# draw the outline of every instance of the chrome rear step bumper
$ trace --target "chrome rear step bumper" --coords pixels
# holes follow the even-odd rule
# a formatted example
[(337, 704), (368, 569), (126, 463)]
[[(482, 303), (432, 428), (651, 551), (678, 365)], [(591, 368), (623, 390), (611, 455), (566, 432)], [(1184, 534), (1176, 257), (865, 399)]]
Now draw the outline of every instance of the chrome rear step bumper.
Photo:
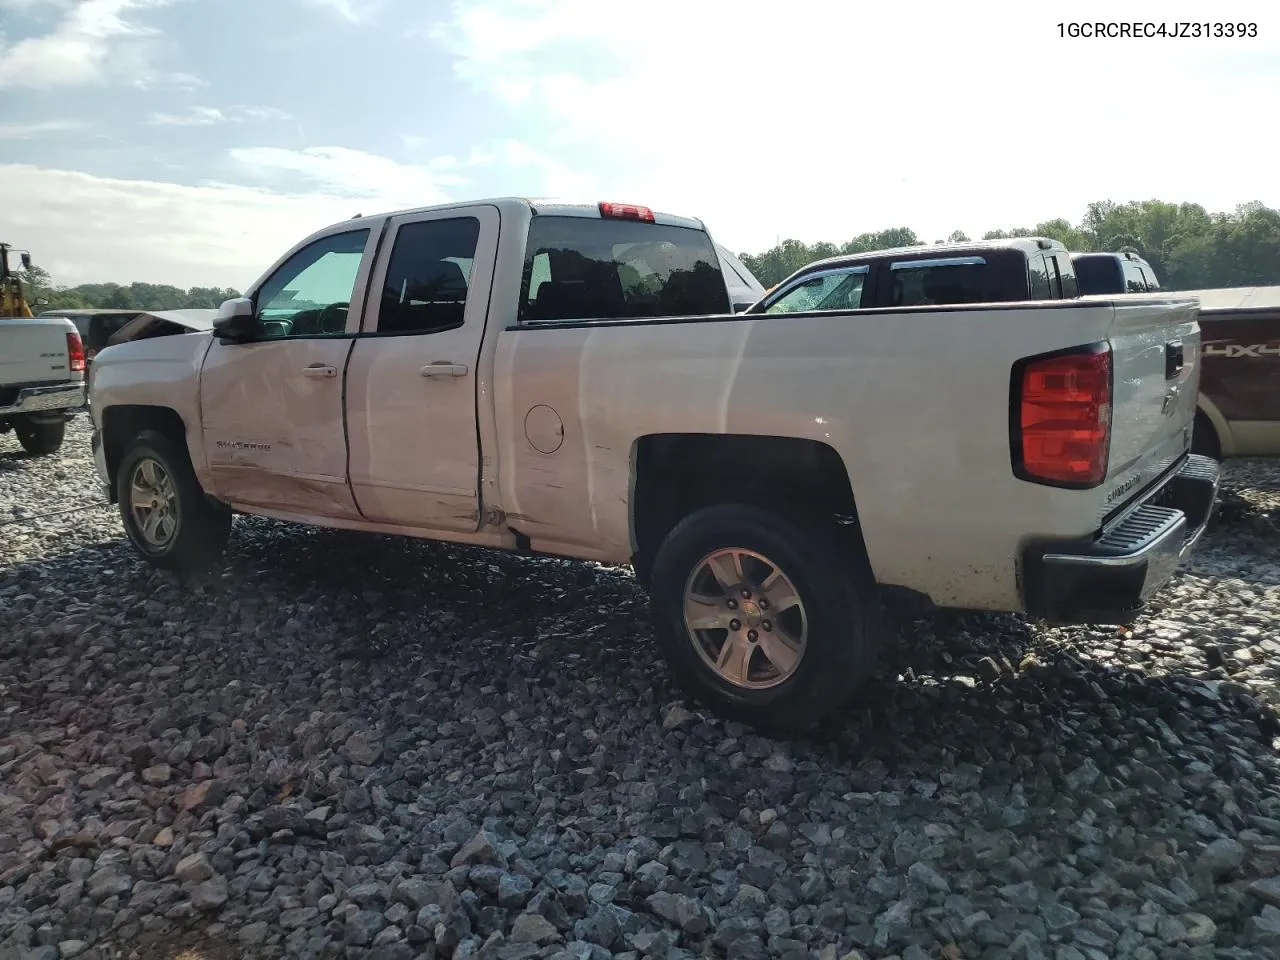
[(1211, 518), (1220, 485), (1221, 472), (1218, 463), (1207, 457), (1190, 455), (1168, 481), (1157, 488), (1119, 522), (1095, 538), (1076, 541), (1038, 541), (1024, 551), (1022, 569), (1025, 604), (1028, 614), (1056, 623), (1129, 623), (1141, 612), (1148, 598), (1164, 586), (1202, 537)]

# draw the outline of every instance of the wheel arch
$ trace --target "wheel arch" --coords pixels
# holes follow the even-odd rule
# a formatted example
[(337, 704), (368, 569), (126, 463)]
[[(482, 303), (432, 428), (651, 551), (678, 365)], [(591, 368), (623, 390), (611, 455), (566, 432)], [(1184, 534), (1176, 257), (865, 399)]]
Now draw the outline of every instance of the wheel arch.
[[(112, 405), (103, 410), (101, 428), (103, 449), (108, 475), (113, 481), (120, 463), (131, 441), (141, 433), (148, 430), (156, 431), (170, 439), (191, 457), (187, 435), (187, 427), (180, 414), (171, 407), (156, 405)], [(118, 500), (115, 482), (108, 483), (110, 501), (115, 504)]]
[(629, 490), (629, 529), (633, 559), (638, 580), (647, 584), (656, 551), (667, 534), (685, 517), (697, 509), (719, 503), (743, 503), (786, 513), (828, 514), (845, 522), (856, 536), (857, 545), (866, 552), (856, 520), (858, 514), (850, 475), (840, 454), (828, 444), (813, 439), (753, 434), (664, 433), (641, 436), (631, 446)]
[(1234, 456), (1236, 452), (1234, 439), (1231, 429), (1230, 423), (1212, 400), (1206, 397), (1202, 391), (1198, 396), (1197, 403), (1196, 419), (1212, 429), (1217, 442), (1220, 457), (1225, 458)]

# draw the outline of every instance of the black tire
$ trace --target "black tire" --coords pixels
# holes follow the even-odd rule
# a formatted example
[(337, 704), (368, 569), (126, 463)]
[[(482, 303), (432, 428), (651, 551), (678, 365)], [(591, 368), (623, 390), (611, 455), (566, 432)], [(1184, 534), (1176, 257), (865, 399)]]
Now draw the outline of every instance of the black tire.
[(15, 432), (22, 447), (30, 454), (38, 456), (49, 455), (57, 452), (63, 444), (65, 435), (65, 421), (45, 422), (34, 422), (26, 421), (15, 424)]
[[(205, 495), (194, 473), (187, 452), (166, 436), (156, 431), (145, 431), (131, 441), (120, 461), (114, 480), (121, 517), (127, 535), (141, 556), (156, 567), (182, 573), (198, 572), (212, 567), (223, 554), (233, 519), (230, 511), (210, 501)], [(165, 544), (158, 546), (147, 539), (132, 510), (130, 490), (135, 469), (147, 459), (157, 462), (172, 481), (174, 503), (172, 513), (177, 525)]]
[[(655, 557), (650, 591), (659, 645), (680, 686), (721, 716), (770, 731), (792, 733), (805, 731), (841, 708), (874, 671), (883, 628), (878, 593), (864, 550), (832, 523), (806, 518), (786, 519), (755, 506), (719, 505), (697, 511), (673, 528)], [(753, 690), (729, 682), (704, 661), (684, 621), (685, 586), (705, 558), (718, 549), (743, 548), (767, 557), (791, 582), (803, 604), (808, 622), (807, 644), (793, 673), (774, 687)]]

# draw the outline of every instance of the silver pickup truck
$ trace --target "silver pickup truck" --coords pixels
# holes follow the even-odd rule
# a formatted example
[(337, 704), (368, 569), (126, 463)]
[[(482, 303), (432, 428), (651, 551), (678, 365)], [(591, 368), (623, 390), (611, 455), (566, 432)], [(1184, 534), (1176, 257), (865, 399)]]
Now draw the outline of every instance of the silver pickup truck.
[(98, 353), (91, 385), (95, 462), (139, 555), (158, 566), (188, 570), (216, 562), (238, 512), (319, 525), (632, 565), (652, 599), (659, 645), (677, 678), (719, 712), (771, 727), (808, 726), (847, 701), (870, 671), (882, 635), (881, 602), (893, 598), (952, 608), (1025, 612), (1048, 619), (1116, 623), (1132, 619), (1190, 550), (1208, 521), (1219, 477), (1214, 462), (1188, 455), (1200, 363), (1197, 303), (1183, 298), (1058, 300), (736, 314), (714, 243), (701, 222), (616, 203), (575, 205), (506, 198), (357, 218), (324, 228), (285, 253), (242, 298), (226, 302), (210, 331), (121, 342)]
[(23, 448), (31, 454), (44, 455), (56, 452), (62, 446), (66, 422), (84, 406), (86, 398), (85, 372), (86, 358), (82, 340), (76, 328), (69, 320), (58, 318), (0, 318), (0, 433), (15, 432)]

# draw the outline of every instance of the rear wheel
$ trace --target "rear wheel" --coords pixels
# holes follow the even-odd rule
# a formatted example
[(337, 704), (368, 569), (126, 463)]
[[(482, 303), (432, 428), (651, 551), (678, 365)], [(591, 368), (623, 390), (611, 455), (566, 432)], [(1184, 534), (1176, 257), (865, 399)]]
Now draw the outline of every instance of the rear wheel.
[(721, 505), (700, 510), (686, 518), (670, 533), (656, 555), (650, 591), (660, 646), (679, 683), (692, 695), (723, 716), (767, 729), (797, 731), (810, 727), (843, 706), (873, 670), (879, 638), (879, 600), (866, 558), (823, 522), (809, 519), (788, 520), (751, 505)]
[(32, 455), (49, 455), (58, 451), (64, 442), (66, 422), (59, 420), (48, 422), (39, 422), (25, 421), (15, 424), (15, 431), (22, 448)]
[(199, 484), (185, 451), (163, 434), (149, 430), (135, 438), (125, 451), (115, 477), (117, 498), (125, 531), (141, 556), (155, 566), (179, 572), (194, 572), (209, 568), (222, 554), (229, 535), (232, 519), (231, 512), (209, 501)]

